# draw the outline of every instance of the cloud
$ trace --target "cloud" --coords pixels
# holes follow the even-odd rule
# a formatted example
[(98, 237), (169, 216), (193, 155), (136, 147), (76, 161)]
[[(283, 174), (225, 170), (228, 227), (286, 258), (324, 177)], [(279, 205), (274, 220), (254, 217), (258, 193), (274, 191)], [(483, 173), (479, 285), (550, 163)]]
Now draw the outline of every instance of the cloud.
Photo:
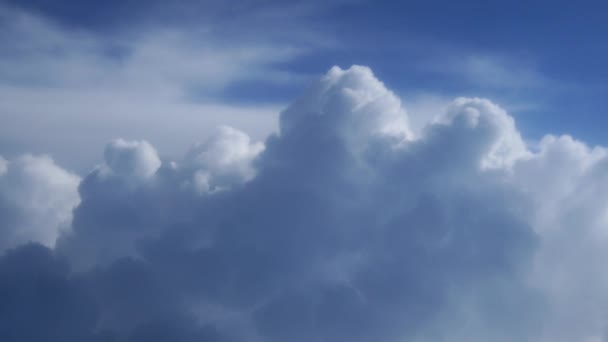
[(514, 120), (502, 109), (488, 100), (476, 98), (457, 98), (447, 109), (446, 114), (438, 118), (439, 123), (447, 121), (452, 125), (463, 125), (475, 127), (479, 127), (483, 130), (493, 131), (494, 135), (489, 150), (482, 163), (482, 167), (497, 168), (502, 168), (510, 166), (515, 162), (523, 158), (529, 153), (520, 135), (515, 126)]
[[(169, 3), (157, 0), (145, 1), (137, 0), (126, 3), (115, 0), (110, 0), (107, 7), (92, 3), (84, 5), (77, 5), (68, 0), (59, 0), (52, 6), (42, 1), (37, 0), (19, 1), (9, 0), (5, 3), (14, 7), (46, 15), (63, 25), (81, 30), (102, 30), (108, 26), (121, 30), (127, 30), (132, 29), (134, 25), (147, 26), (162, 24), (168, 26), (179, 24), (191, 25), (195, 23), (205, 26), (222, 27), (243, 24), (249, 27), (252, 31), (256, 31), (265, 26), (281, 25), (286, 29), (308, 17), (322, 15), (335, 8), (363, 2), (359, 0), (327, 0), (323, 1), (315, 0), (306, 1), (298, 0), (288, 2), (273, 0), (205, 0), (201, 1), (191, 0), (181, 0), (175, 3)], [(278, 30), (284, 32), (267, 32), (276, 35), (286, 34), (285, 30)]]
[(82, 202), (75, 211), (72, 229), (78, 233), (66, 235), (59, 243), (65, 254), (75, 258), (74, 263), (77, 267), (90, 267), (97, 264), (108, 263), (125, 256), (135, 256), (137, 244), (143, 239), (157, 236), (166, 229), (198, 219), (197, 204), (203, 198), (242, 184), (255, 177), (254, 160), (265, 149), (261, 142), (251, 142), (248, 135), (231, 127), (221, 127), (203, 143), (194, 145), (180, 162), (166, 160), (162, 165), (155, 148), (145, 141), (126, 141), (120, 138), (107, 145), (104, 153), (105, 162), (88, 175), (78, 187)]
[(106, 146), (104, 154), (106, 164), (111, 171), (124, 178), (139, 179), (146, 179), (154, 175), (161, 165), (161, 162), (154, 148), (146, 141), (126, 141), (122, 139), (116, 139)]
[(606, 326), (603, 318), (606, 312), (605, 287), (608, 281), (601, 269), (606, 256), (605, 252), (607, 240), (606, 229), (608, 222), (608, 200), (605, 194), (607, 187), (608, 153), (604, 147), (591, 148), (569, 136), (557, 136), (548, 135), (541, 140), (538, 151), (534, 156), (519, 163), (514, 170), (513, 179), (535, 202), (530, 218), (535, 228), (543, 237), (543, 248), (538, 251), (535, 261), (535, 271), (532, 275), (533, 281), (546, 292), (552, 309), (550, 323), (544, 332), (545, 339), (562, 341), (577, 340), (606, 340)]
[(10, 161), (0, 158), (0, 221), (0, 250), (4, 251), (8, 248), (29, 242), (36, 242), (52, 248), (61, 231), (69, 229), (72, 216), (72, 210), (79, 204), (80, 200), (77, 190), (81, 178), (56, 165), (49, 156), (39, 156), (25, 155)]
[(97, 319), (97, 312), (94, 298), (90, 297), (87, 292), (77, 278), (69, 275), (69, 269), (65, 261), (55, 257), (52, 251), (44, 246), (27, 244), (17, 249), (7, 252), (0, 261), (0, 299), (2, 303), (0, 310), (0, 336), (7, 341), (24, 341), (31, 342), (43, 339), (55, 341), (94, 341), (93, 337)]
[[(452, 48), (453, 58), (448, 61), (435, 57), (421, 63), (420, 67), (428, 71), (451, 76), (457, 77), (471, 86), (475, 86), (481, 89), (486, 88), (505, 91), (523, 89), (534, 89), (548, 85), (557, 86), (557, 82), (551, 81), (545, 76), (537, 70), (536, 65), (527, 59), (515, 56), (508, 56), (497, 54), (481, 54), (478, 52), (470, 52), (459, 51)], [(444, 50), (448, 47), (442, 47)]]
[(252, 164), (253, 160), (264, 150), (264, 145), (260, 142), (252, 143), (248, 135), (231, 127), (226, 126), (222, 126), (204, 143), (198, 144), (191, 148), (184, 160), (184, 167), (194, 173), (193, 178), (193, 182), (199, 191), (205, 192), (248, 181), (255, 176), (255, 171)]
[(0, 157), (0, 176), (2, 176), (7, 172), (8, 166), (8, 161), (1, 156)]
[[(306, 94), (283, 112), (280, 118), (280, 126), (281, 134), (289, 134), (310, 120), (309, 115), (323, 116), (319, 120), (326, 121), (330, 129), (334, 129), (345, 139), (360, 139), (364, 141), (376, 136), (389, 135), (401, 140), (411, 138), (411, 134), (407, 116), (398, 98), (374, 77), (370, 69), (362, 66), (353, 66), (349, 73), (337, 67), (330, 69), (328, 73), (312, 86)], [(349, 141), (349, 145), (356, 145), (355, 141)]]
[[(0, 330), (2, 340), (27, 340), (50, 331), (63, 340), (281, 341), (562, 341), (604, 339), (605, 287), (608, 280), (603, 274), (606, 245), (608, 161), (604, 147), (591, 148), (569, 136), (546, 136), (534, 150), (525, 145), (511, 115), (487, 99), (459, 98), (421, 128), (413, 129), (402, 103), (367, 67), (355, 66), (345, 70), (334, 67), (280, 114), (279, 130), (261, 144), (234, 128), (222, 127), (207, 141), (196, 145), (178, 162), (161, 158), (149, 142), (116, 140), (106, 147), (105, 162), (81, 180), (78, 189), (81, 200), (74, 212), (70, 230), (63, 233), (53, 249), (30, 244), (8, 251), (0, 260), (0, 302), (7, 303), (5, 312), (41, 313), (30, 321), (39, 329), (24, 329), (6, 316), (0, 319), (12, 328)], [(2, 177), (10, 176), (13, 162), (2, 162), (6, 170)], [(43, 286), (31, 287), (32, 279), (44, 279)], [(51, 327), (47, 315), (60, 322)], [(75, 326), (60, 323), (76, 320)]]
[[(156, 27), (119, 34), (103, 35), (85, 30), (69, 30), (48, 18), (1, 6), (0, 16), (3, 20), (0, 36), (0, 114), (2, 119), (0, 153), (10, 158), (24, 151), (39, 154), (50, 153), (63, 164), (84, 173), (96, 161), (88, 151), (99, 150), (108, 141), (118, 136), (151, 139), (158, 145), (163, 154), (177, 156), (193, 142), (208, 137), (216, 126), (224, 124), (242, 127), (258, 140), (276, 129), (276, 117), (282, 105), (275, 103), (276, 98), (254, 107), (226, 101), (221, 97), (226, 89), (241, 82), (263, 82), (276, 85), (297, 83), (301, 76), (274, 67), (276, 63), (288, 61), (306, 51), (306, 44), (297, 45), (269, 39), (240, 39), (241, 43), (226, 44), (224, 35), (216, 33), (222, 28), (195, 27), (187, 28)], [(79, 140), (78, 148), (72, 143)], [(67, 130), (65, 122), (71, 122)]]

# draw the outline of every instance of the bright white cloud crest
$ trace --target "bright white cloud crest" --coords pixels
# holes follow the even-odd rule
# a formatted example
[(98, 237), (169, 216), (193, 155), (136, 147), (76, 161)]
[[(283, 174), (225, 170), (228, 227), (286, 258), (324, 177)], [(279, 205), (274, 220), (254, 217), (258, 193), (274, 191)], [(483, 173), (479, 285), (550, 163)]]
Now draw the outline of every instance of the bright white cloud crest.
[[(54, 253), (67, 258), (98, 297), (98, 319), (90, 325), (136, 342), (159, 330), (172, 340), (255, 341), (581, 341), (605, 338), (608, 278), (602, 268), (608, 255), (608, 158), (605, 148), (590, 148), (570, 137), (545, 136), (537, 150), (528, 149), (511, 116), (490, 100), (460, 97), (414, 136), (401, 101), (365, 67), (355, 66), (345, 70), (334, 67), (280, 115), (280, 130), (263, 144), (251, 141), (245, 133), (225, 126), (207, 141), (194, 146), (179, 163), (164, 161), (147, 141), (114, 140), (105, 149), (105, 164), (81, 180), (56, 166), (49, 158), (28, 156), (9, 162), (0, 159), (1, 210), (15, 207), (25, 221), (7, 219), (2, 235), (12, 248), (30, 239), (52, 247), (59, 226), (72, 220), (71, 229), (60, 237)], [(86, 332), (98, 337), (97, 329)]]
[(80, 201), (77, 190), (80, 181), (80, 177), (62, 169), (48, 156), (37, 156), (25, 155), (9, 162), (0, 157), (0, 207), (2, 227), (0, 231), (1, 241), (0, 246), (1, 250), (29, 242), (37, 242), (53, 248), (56, 239), (61, 231), (69, 228), (71, 221), (72, 211)]
[(330, 116), (329, 122), (347, 139), (354, 140), (354, 139), (365, 140), (378, 134), (384, 134), (394, 136), (401, 139), (411, 138), (411, 133), (406, 112), (402, 107), (400, 100), (377, 79), (369, 68), (361, 66), (354, 66), (348, 70), (343, 70), (338, 67), (331, 68), (327, 74), (316, 82), (303, 97), (287, 108), (281, 117), (281, 133), (288, 134), (297, 127), (303, 119), (311, 115)]
[(457, 98), (448, 108), (444, 116), (440, 117), (439, 122), (446, 122), (449, 124), (454, 124), (453, 120), (463, 120), (464, 124), (473, 128), (477, 127), (494, 131), (495, 136), (494, 140), (489, 146), (489, 150), (487, 155), (482, 162), (482, 167), (499, 168), (511, 166), (515, 161), (528, 155), (527, 148), (515, 126), (513, 118), (507, 114), (504, 110), (489, 100), (476, 98), (471, 99), (467, 98)]
[(146, 141), (126, 141), (122, 139), (117, 139), (108, 144), (105, 149), (104, 155), (107, 166), (116, 174), (123, 177), (133, 179), (146, 179), (152, 177), (161, 165), (161, 162), (154, 148)]
[(205, 142), (194, 146), (187, 154), (184, 161), (184, 168), (194, 171), (194, 182), (200, 191), (207, 191), (232, 185), (247, 181), (254, 177), (255, 171), (252, 165), (252, 161), (264, 150), (264, 146), (261, 142), (252, 143), (248, 135), (231, 127), (224, 126), (217, 129), (215, 133)]

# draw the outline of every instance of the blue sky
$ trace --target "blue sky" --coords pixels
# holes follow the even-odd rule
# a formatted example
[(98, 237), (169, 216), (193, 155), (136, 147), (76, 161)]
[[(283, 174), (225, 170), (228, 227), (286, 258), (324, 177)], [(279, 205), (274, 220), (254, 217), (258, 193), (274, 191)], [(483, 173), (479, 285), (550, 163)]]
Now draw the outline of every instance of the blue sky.
[[(15, 33), (7, 33), (2, 39), (8, 42), (2, 49), (4, 60), (3, 83), (60, 88), (67, 82), (61, 75), (94, 72), (108, 65), (118, 65), (132, 58), (140, 46), (148, 42), (164, 46), (178, 43), (185, 48), (172, 52), (171, 60), (154, 61), (166, 65), (180, 58), (191, 60), (215, 59), (204, 65), (184, 64), (181, 72), (195, 74), (203, 68), (218, 69), (214, 73), (222, 82), (209, 81), (207, 76), (184, 79), (183, 75), (175, 78), (175, 85), (182, 93), (177, 101), (201, 105), (209, 103), (242, 107), (267, 106), (276, 112), (299, 94), (310, 81), (334, 65), (345, 67), (355, 64), (370, 66), (382, 81), (401, 96), (407, 108), (432, 110), (429, 102), (447, 101), (458, 96), (489, 97), (509, 110), (528, 139), (538, 141), (545, 133), (572, 134), (594, 144), (605, 144), (602, 127), (607, 125), (602, 111), (606, 107), (605, 70), (602, 66), (608, 53), (602, 34), (607, 30), (605, 16), (606, 5), (601, 2), (499, 2), (469, 1), (465, 2), (429, 1), (394, 2), (390, 1), (182, 1), (168, 3), (160, 1), (73, 2), (67, 1), (8, 1), (3, 7), (5, 26), (14, 25), (15, 12), (43, 22), (38, 31), (21, 28), (26, 47), (11, 43)], [(24, 139), (4, 138), (0, 153), (14, 154), (33, 147), (38, 152), (54, 153)], [(73, 65), (65, 60), (52, 68), (66, 68), (66, 72), (28, 74), (26, 65), (52, 63), (62, 55), (76, 55)], [(271, 119), (261, 119), (252, 133), (261, 140), (272, 128)], [(49, 26), (61, 40), (41, 46)], [(92, 161), (80, 162), (58, 155), (79, 170), (84, 170)], [(35, 116), (54, 115), (52, 105), (47, 114), (33, 113), (36, 109), (18, 108)], [(93, 77), (83, 76), (81, 83), (88, 86), (99, 82)], [(145, 80), (135, 79), (128, 90), (141, 87)], [(96, 141), (97, 145), (114, 137), (108, 132)], [(201, 108), (200, 115), (213, 116), (207, 108)], [(249, 72), (236, 72), (234, 62)], [(168, 147), (166, 153), (172, 154), (181, 149)], [(15, 60), (22, 60), (24, 65), (14, 66)], [(232, 69), (230, 77), (220, 73)], [(251, 124), (245, 122), (241, 127), (247, 130)], [(178, 37), (161, 40), (161, 35)], [(209, 56), (210, 49), (221, 57)], [(101, 73), (118, 73), (114, 68)], [(238, 120), (227, 120), (239, 127)]]
[(12, 0), (0, 2), (0, 341), (15, 342), (463, 342), (608, 342), (608, 273), (608, 150), (606, 109), (607, 5), (600, 2), (380, 1), (346, 0), (275, 1), (271, 0), (215, 0), (143, 1)]
[[(183, 1), (176, 5), (150, 4), (138, 5), (136, 1), (128, 5), (117, 2), (116, 6), (106, 4), (102, 6), (84, 3), (74, 8), (74, 3), (66, 2), (65, 7), (32, 3), (31, 7), (65, 24), (96, 31), (137, 30), (142, 26), (163, 24), (184, 29), (204, 25), (207, 7), (220, 13), (211, 22), (239, 36), (260, 30), (270, 34), (267, 40), (292, 41), (296, 47), (301, 42), (297, 34), (288, 30), (283, 34), (255, 19), (247, 23), (248, 11), (270, 12), (280, 24), (291, 21), (290, 15), (300, 16), (305, 25), (291, 28), (295, 31), (308, 31), (335, 41), (309, 50), (301, 60), (286, 61), (284, 69), (316, 74), (334, 64), (345, 66), (356, 64), (370, 65), (391, 86), (405, 90), (422, 88), (436, 93), (494, 95), (502, 92), (487, 88), (503, 86), (515, 97), (513, 101), (528, 101), (529, 90), (519, 88), (538, 86), (533, 95), (542, 98), (571, 125), (584, 121), (576, 117), (592, 111), (590, 106), (602, 106), (605, 71), (602, 67), (608, 51), (602, 35), (608, 28), (605, 16), (606, 4), (600, 1), (577, 3), (567, 1), (547, 2), (498, 2), (472, 1), (464, 3), (440, 1), (378, 2), (346, 1), (326, 4), (310, 2), (267, 2), (259, 8), (257, 3), (243, 4)], [(466, 71), (467, 58), (478, 58), (496, 69), (498, 79), (512, 71), (514, 80), (484, 80), (472, 70)], [(564, 91), (569, 91), (569, 102), (583, 107), (575, 114), (565, 115), (574, 108), (561, 109), (565, 104), (560, 102)], [(546, 79), (542, 87), (535, 83), (535, 78)], [(244, 25), (238, 25), (239, 16), (245, 17)], [(424, 61), (429, 59), (436, 65), (425, 66)], [(575, 89), (556, 89), (562, 84)], [(191, 17), (184, 24), (183, 16)], [(466, 70), (453, 70), (461, 67)]]

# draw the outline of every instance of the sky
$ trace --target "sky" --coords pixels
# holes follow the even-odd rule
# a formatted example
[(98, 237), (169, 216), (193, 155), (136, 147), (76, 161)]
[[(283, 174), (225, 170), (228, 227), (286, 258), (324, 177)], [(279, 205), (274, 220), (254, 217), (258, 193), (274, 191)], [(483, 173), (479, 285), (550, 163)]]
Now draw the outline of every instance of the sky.
[(608, 152), (606, 108), (608, 5), (599, 1), (372, 1), (180, 0), (176, 1), (8, 0), (0, 1), (0, 341), (225, 342), (357, 342), (608, 341), (608, 280), (604, 268), (608, 255)]
[[(335, 65), (346, 68), (352, 65), (368, 65), (388, 87), (400, 95), (409, 110), (420, 112), (416, 117), (429, 116), (457, 96), (489, 97), (510, 111), (529, 140), (539, 141), (545, 133), (571, 134), (598, 145), (607, 143), (602, 129), (606, 122), (601, 109), (606, 106), (604, 62), (608, 56), (608, 48), (602, 37), (607, 28), (604, 2), (549, 2), (425, 1), (402, 2), (341, 0), (329, 1), (206, 1), (182, 0), (169, 3), (162, 1), (19, 1), (3, 2), (0, 71), (2, 127), (0, 133), (0, 154), (11, 157), (27, 151), (51, 156), (81, 175), (97, 162), (90, 151), (101, 149), (111, 138), (126, 137), (152, 140), (164, 155), (176, 157), (192, 143), (206, 138), (217, 125), (230, 124), (261, 140), (276, 129), (277, 113), (299, 95), (313, 79)], [(422, 127), (425, 118), (413, 123)]]

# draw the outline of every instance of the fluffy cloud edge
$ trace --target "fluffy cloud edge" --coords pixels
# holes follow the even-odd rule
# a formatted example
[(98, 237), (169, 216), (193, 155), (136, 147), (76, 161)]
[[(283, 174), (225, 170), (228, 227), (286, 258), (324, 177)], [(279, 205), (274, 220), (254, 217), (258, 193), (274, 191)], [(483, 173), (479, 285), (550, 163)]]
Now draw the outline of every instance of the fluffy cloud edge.
[[(423, 332), (418, 340), (506, 340), (532, 336), (545, 342), (589, 339), (605, 333), (606, 327), (601, 320), (608, 278), (601, 274), (601, 260), (605, 257), (608, 191), (608, 159), (605, 147), (591, 148), (568, 136), (544, 136), (537, 150), (528, 149), (511, 116), (489, 99), (459, 98), (417, 135), (411, 133), (408, 116), (399, 99), (375, 77), (369, 68), (356, 66), (345, 70), (334, 67), (301, 98), (281, 114), (280, 132), (263, 143), (254, 142), (244, 133), (228, 127), (220, 128), (210, 140), (194, 146), (179, 163), (161, 160), (153, 146), (145, 141), (114, 140), (106, 148), (104, 164), (82, 180), (55, 165), (49, 157), (20, 157), (17, 162), (0, 159), (0, 178), (3, 201), (22, 191), (24, 198), (21, 211), (32, 209), (26, 205), (38, 197), (31, 186), (66, 186), (71, 194), (78, 185), (83, 202), (76, 208), (73, 229), (58, 250), (72, 260), (85, 259), (83, 249), (90, 253), (89, 267), (102, 265), (106, 271), (96, 276), (110, 283), (127, 269), (148, 278), (155, 272), (178, 275), (198, 284), (191, 274), (176, 274), (191, 261), (204, 266), (212, 278), (201, 285), (207, 300), (228, 300), (222, 310), (242, 310), (241, 303), (255, 298), (251, 320), (258, 333), (277, 341), (290, 336), (276, 321), (293, 324), (293, 331), (314, 336), (293, 310), (294, 305), (321, 315), (338, 310), (347, 320), (368, 319), (358, 328), (370, 338), (394, 338), (405, 328), (388, 324), (383, 309), (435, 327), (435, 333)], [(399, 292), (397, 285), (424, 296), (424, 283), (444, 306), (422, 310), (426, 303)], [(344, 338), (350, 334), (321, 325), (315, 333)], [(6, 179), (16, 171), (26, 180), (11, 191)], [(415, 254), (437, 268), (431, 270), (406, 261)], [(310, 296), (328, 306), (324, 313), (307, 304)], [(348, 247), (337, 255), (329, 242), (337, 238)], [(532, 310), (518, 318), (518, 308), (509, 304), (510, 299)], [(227, 280), (232, 286), (226, 293), (212, 287)], [(303, 284), (277, 284), (277, 279), (295, 278)], [(393, 267), (397, 260), (412, 274), (403, 275)], [(239, 288), (258, 280), (277, 293), (263, 287)], [(173, 271), (161, 262), (185, 262)], [(589, 304), (579, 296), (584, 292), (599, 301)], [(247, 217), (260, 232), (250, 230), (240, 216)], [(540, 332), (535, 325), (540, 311), (545, 316)], [(336, 267), (322, 261), (324, 253), (331, 255)], [(213, 267), (213, 261), (225, 266), (230, 276)], [(341, 235), (344, 228), (353, 229), (348, 240)], [(216, 231), (201, 228), (217, 224), (223, 228)], [(126, 256), (143, 261), (120, 262)], [(330, 274), (335, 267), (342, 268), (340, 275)], [(536, 303), (538, 293), (548, 306)], [(415, 317), (409, 306), (424, 313)], [(562, 253), (572, 247), (580, 253)], [(365, 196), (377, 201), (366, 205)], [(242, 268), (260, 271), (251, 275)], [(216, 303), (196, 310), (210, 310)], [(290, 225), (290, 232), (282, 230), (284, 224)], [(370, 233), (366, 224), (378, 229)], [(414, 223), (410, 230), (401, 227)], [(483, 317), (491, 312), (498, 317)], [(342, 215), (357, 217), (352, 221)]]

